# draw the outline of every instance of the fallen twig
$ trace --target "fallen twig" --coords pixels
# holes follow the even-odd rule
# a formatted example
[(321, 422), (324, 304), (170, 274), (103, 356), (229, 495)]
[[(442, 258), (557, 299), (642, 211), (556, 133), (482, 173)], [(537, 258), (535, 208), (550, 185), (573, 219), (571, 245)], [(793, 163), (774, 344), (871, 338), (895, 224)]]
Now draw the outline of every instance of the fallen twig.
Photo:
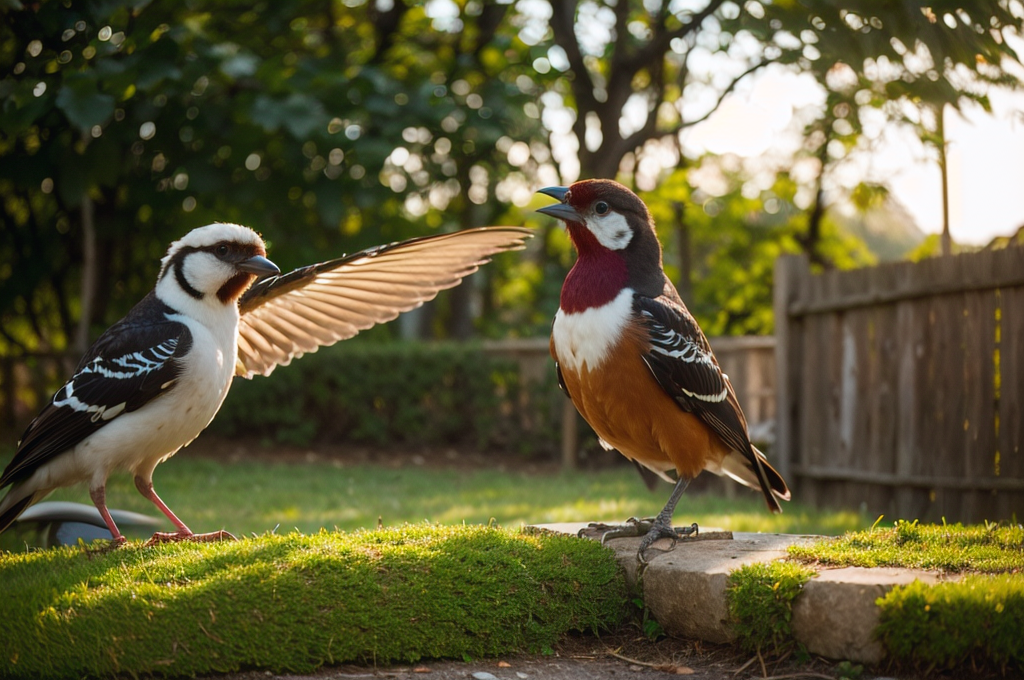
[(630, 658), (610, 650), (606, 650), (609, 655), (632, 664), (640, 666), (649, 667), (659, 671), (683, 675), (693, 674), (694, 670), (688, 667), (670, 663), (659, 663), (645, 662)]
[(758, 659), (756, 656), (752, 657), (745, 663), (739, 668), (733, 672), (733, 675), (737, 675), (745, 670)]

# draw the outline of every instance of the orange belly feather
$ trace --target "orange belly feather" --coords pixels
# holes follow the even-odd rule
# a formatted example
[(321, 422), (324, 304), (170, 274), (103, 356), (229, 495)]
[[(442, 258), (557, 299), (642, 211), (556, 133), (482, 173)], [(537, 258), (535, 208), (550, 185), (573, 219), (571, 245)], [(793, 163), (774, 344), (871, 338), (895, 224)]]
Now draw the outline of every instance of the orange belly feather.
[(559, 358), (553, 338), (551, 344), (551, 355), (559, 362), (566, 388), (576, 408), (602, 439), (626, 456), (652, 469), (663, 471), (674, 468), (681, 477), (693, 479), (711, 462), (717, 466), (730, 450), (712, 430), (696, 416), (682, 410), (674, 400), (667, 395), (655, 379), (642, 357), (649, 349), (649, 343), (640, 331), (627, 330), (595, 371), (584, 365), (577, 370), (568, 370)]

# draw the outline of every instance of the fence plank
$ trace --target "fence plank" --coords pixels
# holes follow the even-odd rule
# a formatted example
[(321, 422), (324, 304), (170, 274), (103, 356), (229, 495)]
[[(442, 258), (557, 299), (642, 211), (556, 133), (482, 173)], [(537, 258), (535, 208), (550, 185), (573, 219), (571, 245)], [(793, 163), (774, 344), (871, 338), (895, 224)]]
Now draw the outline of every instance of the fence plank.
[[(799, 498), (820, 500), (913, 518), (976, 521), (1024, 515), (1024, 267), (1024, 247), (841, 272), (831, 271), (807, 277), (798, 293), (776, 290), (777, 327), (783, 329), (777, 350), (779, 378), (780, 434), (784, 433)], [(807, 264), (787, 260), (775, 273), (796, 271)]]

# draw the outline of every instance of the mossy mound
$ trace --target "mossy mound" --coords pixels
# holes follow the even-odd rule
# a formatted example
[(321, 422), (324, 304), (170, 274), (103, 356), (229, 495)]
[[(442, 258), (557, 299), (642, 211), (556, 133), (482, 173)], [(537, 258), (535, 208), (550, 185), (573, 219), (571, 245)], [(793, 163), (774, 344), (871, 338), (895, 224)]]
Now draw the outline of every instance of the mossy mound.
[(963, 574), (961, 580), (930, 584), (918, 582), (894, 588), (878, 601), (880, 621), (876, 634), (899, 667), (929, 672), (936, 668), (959, 668), (969, 664), (975, 671), (1006, 673), (1024, 671), (1024, 557), (1024, 528), (1020, 525), (988, 523), (966, 526), (959, 524), (928, 525), (912, 521), (897, 521), (892, 528), (877, 527), (804, 546), (791, 547), (788, 554), (802, 561), (832, 566), (889, 567), (919, 568), (942, 571), (948, 575)]
[(893, 590), (878, 601), (881, 617), (878, 635), (895, 660), (905, 666), (930, 671), (935, 668), (962, 668), (968, 665), (974, 669), (1000, 672), (1004, 676), (1011, 671), (1019, 673), (1024, 667), (1024, 576), (1007, 574), (995, 576), (970, 575), (962, 581), (929, 585), (918, 582)]
[(792, 617), (793, 602), (804, 586), (816, 573), (808, 567), (792, 562), (777, 561), (768, 563), (757, 563), (744, 566), (731, 572), (726, 593), (728, 608), (739, 643), (746, 650), (759, 653), (764, 652), (780, 655), (793, 648)]
[(465, 658), (544, 649), (570, 630), (594, 631), (620, 624), (628, 610), (626, 591), (612, 552), (591, 541), (476, 526), (451, 527), (420, 525), (376, 531), (275, 535), (208, 545), (184, 544), (145, 548), (135, 545), (104, 555), (87, 555), (76, 549), (0, 555), (0, 580), (5, 586), (0, 608), (0, 676), (42, 678), (126, 674), (188, 675), (256, 668), (279, 672), (308, 672), (324, 664), (351, 662), (406, 662), (424, 658)]
[(877, 527), (864, 531), (850, 532), (838, 538), (789, 548), (789, 555), (801, 561), (817, 563), (830, 566), (897, 567), (916, 568), (956, 572), (1003, 573), (1024, 572), (1024, 526), (990, 523), (965, 526), (961, 524), (921, 524), (916, 521), (897, 520), (893, 527)]

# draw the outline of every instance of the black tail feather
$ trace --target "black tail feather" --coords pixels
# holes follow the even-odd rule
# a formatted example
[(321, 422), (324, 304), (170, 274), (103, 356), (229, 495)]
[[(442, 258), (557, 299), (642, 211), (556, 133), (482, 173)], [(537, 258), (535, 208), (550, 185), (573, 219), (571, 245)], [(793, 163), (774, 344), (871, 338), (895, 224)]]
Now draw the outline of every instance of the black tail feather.
[(31, 505), (33, 500), (34, 496), (31, 494), (17, 501), (0, 515), (0, 533), (6, 531), (9, 527), (27, 507)]
[(768, 507), (771, 512), (776, 514), (783, 512), (778, 499), (789, 501), (791, 497), (790, 492), (783, 478), (768, 462), (763, 453), (755, 447), (750, 446), (758, 462), (755, 468)]

